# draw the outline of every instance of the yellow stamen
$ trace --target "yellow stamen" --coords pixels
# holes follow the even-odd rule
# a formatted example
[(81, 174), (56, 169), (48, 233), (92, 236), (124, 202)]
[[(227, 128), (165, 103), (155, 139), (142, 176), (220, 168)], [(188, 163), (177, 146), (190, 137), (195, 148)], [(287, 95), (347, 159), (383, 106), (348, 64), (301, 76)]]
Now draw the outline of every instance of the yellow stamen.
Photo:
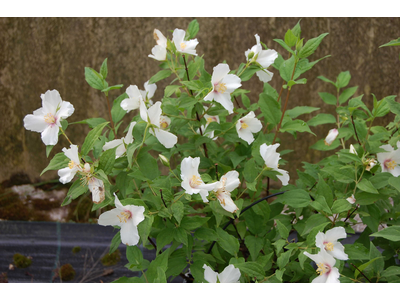
[(211, 123), (212, 122), (214, 122), (214, 119), (211, 117), (209, 117), (205, 120), (207, 120), (207, 125)]
[(44, 118), (45, 122), (49, 124), (53, 124), (55, 123), (55, 119), (53, 115), (50, 113), (49, 113), (45, 115)]
[(74, 161), (73, 163), (72, 159), (68, 164), (68, 167), (71, 169), (73, 169), (75, 166), (76, 165)]
[(390, 159), (390, 160), (384, 162), (384, 166), (385, 165), (387, 169), (392, 170), (397, 166), (397, 163), (393, 160)]
[(334, 248), (334, 244), (331, 242), (325, 244), (325, 249), (329, 251), (333, 251)]
[(187, 46), (186, 43), (182, 42), (180, 45), (180, 47), (183, 51)]
[(320, 274), (318, 275), (322, 275), (326, 273), (329, 269), (329, 267), (324, 265), (323, 263), (319, 263), (318, 265), (317, 263), (317, 267), (318, 267), (316, 271), (318, 273)]
[(193, 175), (189, 181), (189, 185), (193, 188), (195, 188), (201, 184), (202, 184), (202, 181), (200, 177), (195, 175)]
[(119, 219), (120, 223), (127, 223), (127, 220), (131, 218), (131, 213), (127, 211), (124, 211), (123, 213), (122, 211), (120, 215), (117, 215), (117, 216)]
[(215, 90), (219, 93), (225, 93), (227, 89), (226, 84), (224, 83), (218, 83), (215, 88)]
[(241, 122), (241, 128), (245, 129), (249, 127), (248, 124), (247, 124), (243, 122), (242, 124)]
[(166, 122), (162, 122), (160, 125), (162, 129), (166, 129), (168, 127), (168, 123)]

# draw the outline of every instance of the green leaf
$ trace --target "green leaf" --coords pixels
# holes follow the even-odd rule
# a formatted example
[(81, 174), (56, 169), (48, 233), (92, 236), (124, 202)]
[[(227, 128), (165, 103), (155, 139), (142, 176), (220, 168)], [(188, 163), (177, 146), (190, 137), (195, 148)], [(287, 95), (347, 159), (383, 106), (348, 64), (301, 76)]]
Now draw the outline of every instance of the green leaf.
[(361, 270), (361, 272), (372, 263), (380, 257), (375, 257), (375, 258), (362, 265), (357, 267), (358, 269), (355, 270), (354, 274), (354, 278), (357, 279), (357, 278), (360, 273)]
[(265, 120), (264, 122), (268, 122), (274, 126), (278, 124), (280, 120), (282, 113), (280, 109), (280, 104), (272, 97), (264, 93), (261, 93), (260, 96), (258, 103), (260, 107), (262, 113), (263, 113)]
[(126, 256), (130, 264), (139, 265), (142, 263), (143, 259), (143, 255), (139, 248), (136, 246), (127, 246), (126, 249)]
[(241, 274), (245, 274), (252, 277), (256, 277), (256, 278), (260, 279), (264, 278), (265, 274), (265, 273), (262, 266), (259, 263), (255, 262), (245, 262), (243, 263), (234, 263), (234, 266), (240, 270), (241, 272)]
[(123, 86), (123, 84), (117, 84), (119, 85), (110, 86), (100, 91), (104, 92), (107, 92), (111, 90), (121, 89)]
[(400, 115), (400, 103), (399, 103), (395, 100), (392, 98), (387, 98), (386, 101), (391, 112), (397, 115)]
[(396, 38), (398, 39), (392, 40), (389, 42), (380, 46), (379, 48), (383, 47), (394, 46), (400, 46), (400, 38)]
[(118, 229), (118, 231), (113, 238), (111, 242), (110, 248), (109, 250), (109, 254), (111, 254), (116, 251), (121, 243), (121, 239), (120, 232)]
[(339, 103), (342, 104), (346, 102), (351, 97), (352, 97), (358, 88), (358, 86), (356, 86), (347, 89), (342, 92), (339, 97)]
[(387, 227), (382, 230), (379, 231), (370, 235), (370, 236), (377, 237), (381, 237), (391, 241), (397, 242), (400, 241), (400, 226), (394, 226), (396, 225), (388, 227)]
[(335, 214), (350, 210), (352, 207), (352, 206), (347, 200), (343, 199), (339, 199), (334, 201), (332, 206), (331, 209), (333, 214)]
[(101, 135), (104, 128), (109, 122), (106, 122), (98, 125), (88, 133), (82, 146), (81, 152), (83, 156), (87, 155), (88, 154), (91, 149), (92, 151), (93, 146), (100, 136)]
[(245, 165), (243, 173), (244, 178), (249, 182), (253, 182), (255, 179), (259, 174), (260, 170), (259, 171), (256, 165), (255, 160), (256, 159), (252, 158), (246, 162)]
[(107, 79), (106, 78), (108, 74), (107, 61), (107, 57), (103, 62), (100, 69), (100, 73), (103, 78), (103, 79)]
[(189, 231), (194, 230), (200, 227), (210, 219), (209, 217), (197, 217), (193, 216), (189, 217), (190, 216), (184, 216), (181, 222), (180, 226)]
[(289, 231), (286, 226), (281, 223), (277, 218), (275, 221), (277, 225), (277, 229), (281, 237), (281, 238), (286, 239), (287, 239), (289, 235)]
[(125, 115), (128, 112), (121, 107), (121, 103), (124, 99), (128, 98), (128, 94), (124, 93), (118, 97), (113, 101), (113, 105), (111, 111), (112, 118), (115, 124), (122, 120), (122, 119)]
[(296, 45), (297, 40), (297, 36), (293, 34), (293, 33), (289, 28), (285, 35), (284, 40), (286, 44), (290, 47), (292, 47)]
[(166, 87), (164, 91), (164, 97), (170, 97), (173, 93), (177, 92), (180, 88), (180, 86), (176, 85), (170, 85)]
[(103, 75), (101, 75), (93, 69), (89, 67), (85, 67), (85, 79), (90, 86), (98, 90), (102, 90), (107, 87), (104, 84), (104, 80), (102, 76)]
[(184, 215), (184, 206), (182, 202), (179, 201), (172, 204), (171, 209), (172, 213), (177, 221), (179, 225)]
[(298, 119), (296, 120), (294, 120), (286, 122), (283, 125), (280, 129), (281, 132), (286, 132), (290, 131), (299, 132), (307, 132), (312, 134), (315, 135), (310, 129), (306, 122)]
[(167, 245), (171, 243), (174, 237), (174, 233), (175, 229), (171, 228), (163, 228), (158, 234), (156, 238), (157, 252), (158, 252), (164, 248)]
[(264, 241), (263, 238), (252, 236), (254, 235), (249, 235), (245, 237), (245, 244), (248, 249), (250, 253), (250, 255), (253, 261), (255, 261), (260, 253), (264, 245)]
[(216, 230), (218, 237), (218, 243), (221, 247), (223, 249), (233, 256), (236, 256), (239, 250), (239, 241), (233, 236), (229, 234), (219, 227), (217, 227)]
[(300, 38), (301, 32), (301, 28), (300, 24), (301, 18), (296, 25), (292, 28), (292, 32), (296, 37)]
[(374, 194), (379, 194), (379, 193), (376, 189), (372, 184), (371, 182), (364, 178), (357, 184), (357, 188), (358, 188), (363, 191)]
[(244, 81), (248, 81), (256, 72), (261, 70), (261, 68), (259, 66), (255, 65), (250, 65), (250, 66), (246, 68), (244, 72), (239, 76), (242, 82)]
[(323, 76), (318, 76), (317, 78), (325, 82), (330, 83), (336, 87), (338, 87), (335, 85), (337, 84)]
[(400, 275), (400, 267), (396, 266), (391, 266), (389, 267), (382, 272), (381, 275), (382, 277), (386, 277), (387, 279), (387, 277)]
[(66, 197), (61, 205), (62, 206), (68, 205), (74, 199), (88, 191), (88, 189), (87, 185), (82, 185), (80, 181), (81, 180), (76, 180), (71, 186), (68, 192)]
[(103, 170), (105, 174), (107, 174), (111, 173), (112, 170), (115, 162), (115, 156), (116, 148), (112, 148), (114, 149), (109, 149), (102, 153), (99, 160), (99, 169), (101, 169)]
[(348, 85), (351, 78), (350, 72), (348, 71), (344, 71), (346, 72), (341, 72), (338, 76), (336, 81), (336, 85), (339, 89), (347, 86)]
[(287, 251), (282, 253), (281, 254), (277, 259), (277, 264), (279, 269), (282, 270), (289, 262), (291, 256), (292, 250), (293, 249), (291, 249)]
[(319, 45), (322, 41), (325, 36), (329, 34), (328, 33), (324, 33), (317, 37), (312, 39), (308, 40), (301, 50), (300, 50), (298, 55), (299, 55), (300, 58), (304, 58), (309, 56), (315, 52)]
[(337, 106), (337, 100), (335, 96), (329, 93), (324, 92), (320, 92), (318, 93), (321, 98), (326, 104), (333, 105)]
[(175, 228), (173, 232), (173, 236), (176, 241), (183, 244), (187, 246), (188, 244), (188, 239), (186, 231), (181, 227), (177, 227), (179, 228)]
[(161, 70), (151, 77), (149, 81), (149, 84), (152, 84), (157, 82), (161, 80), (169, 77), (172, 73), (170, 70), (164, 69), (165, 70)]
[(334, 116), (330, 114), (322, 113), (320, 113), (314, 117), (307, 122), (308, 126), (316, 126), (324, 124), (335, 124), (336, 122), (336, 120)]
[(289, 82), (292, 78), (293, 71), (295, 66), (295, 56), (291, 56), (288, 60), (286, 60), (281, 64), (279, 69), (280, 75), (284, 81)]
[(294, 54), (294, 52), (283, 40), (279, 39), (272, 39), (279, 44), (285, 49), (289, 52), (293, 54)]
[(314, 111), (318, 110), (321, 108), (306, 106), (297, 106), (296, 108), (290, 109), (286, 111), (286, 115), (287, 115), (293, 119), (294, 119), (301, 115), (305, 114), (309, 114)]
[(64, 152), (60, 152), (62, 153), (57, 153), (51, 160), (46, 168), (41, 172), (40, 176), (42, 176), (46, 171), (51, 170), (58, 170), (67, 167), (70, 160), (69, 158), (65, 156)]
[(152, 180), (159, 176), (160, 174), (157, 161), (149, 152), (143, 150), (139, 152), (139, 154), (137, 158), (137, 162), (139, 166), (140, 170), (145, 177), (151, 180)]
[(278, 196), (276, 201), (281, 203), (286, 204), (294, 208), (307, 207), (310, 203), (311, 199), (309, 195), (306, 191), (299, 189), (295, 189), (297, 190), (291, 190), (286, 192), (282, 195)]
[(189, 23), (185, 39), (188, 40), (195, 38), (199, 30), (199, 24), (197, 20), (195, 19)]

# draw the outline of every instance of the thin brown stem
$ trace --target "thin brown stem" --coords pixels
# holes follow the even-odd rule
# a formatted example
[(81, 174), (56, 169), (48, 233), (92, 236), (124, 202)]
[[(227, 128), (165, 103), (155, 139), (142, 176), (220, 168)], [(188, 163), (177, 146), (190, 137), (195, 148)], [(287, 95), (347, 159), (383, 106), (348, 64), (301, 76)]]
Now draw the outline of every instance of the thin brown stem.
[(366, 276), (362, 271), (357, 268), (359, 267), (356, 267), (352, 262), (351, 264), (352, 266), (357, 269), (364, 278), (370, 283), (371, 283), (370, 279), (367, 277)]
[(114, 125), (111, 113), (111, 107), (108, 95), (106, 95), (107, 103), (108, 107), (109, 117), (111, 125), (114, 135), (115, 139), (116, 138), (116, 134)]

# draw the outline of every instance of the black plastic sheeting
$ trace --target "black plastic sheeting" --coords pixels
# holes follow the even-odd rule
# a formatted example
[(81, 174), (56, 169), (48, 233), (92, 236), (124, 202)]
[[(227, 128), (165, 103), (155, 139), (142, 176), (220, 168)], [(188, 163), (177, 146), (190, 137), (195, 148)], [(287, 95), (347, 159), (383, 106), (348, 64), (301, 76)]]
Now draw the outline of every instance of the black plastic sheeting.
[[(77, 274), (71, 282), (111, 282), (123, 276), (140, 276), (139, 272), (132, 272), (123, 266), (128, 263), (126, 257), (126, 246), (121, 243), (118, 249), (121, 253), (121, 259), (116, 265), (108, 266), (103, 266), (99, 259), (107, 253), (112, 239), (118, 231), (110, 226), (105, 227), (95, 224), (67, 223), (37, 222), (0, 221), (0, 275), (7, 272), (8, 282), (13, 283), (42, 283), (61, 282), (59, 277), (55, 276), (57, 268), (65, 264), (71, 264)], [(32, 258), (32, 263), (28, 268), (10, 270), (8, 265), (13, 264), (13, 256), (16, 252)], [(143, 248), (142, 245), (138, 245), (142, 252), (144, 258), (150, 261), (155, 258), (155, 252)], [(79, 253), (73, 254), (72, 249), (77, 246), (82, 247)], [(171, 282), (183, 282), (183, 278), (177, 277)]]

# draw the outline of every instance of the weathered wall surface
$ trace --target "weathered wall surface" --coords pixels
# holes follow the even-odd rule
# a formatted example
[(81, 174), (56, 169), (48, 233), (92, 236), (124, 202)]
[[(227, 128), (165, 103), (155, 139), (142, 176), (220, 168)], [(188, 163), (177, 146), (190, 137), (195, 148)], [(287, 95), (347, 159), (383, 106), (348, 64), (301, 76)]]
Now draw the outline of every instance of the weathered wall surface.
[[(39, 174), (48, 163), (45, 153), (45, 147), (40, 138), (40, 134), (24, 130), (23, 117), (41, 106), (40, 94), (48, 90), (57, 89), (64, 100), (71, 102), (77, 110), (67, 121), (72, 122), (91, 117), (107, 117), (107, 105), (100, 92), (91, 88), (84, 79), (84, 67), (89, 66), (98, 70), (103, 60), (108, 56), (109, 74), (107, 81), (111, 84), (124, 84), (123, 92), (131, 83), (143, 88), (143, 83), (158, 71), (158, 62), (147, 57), (155, 43), (152, 34), (154, 28), (158, 28), (168, 37), (173, 36), (168, 30), (179, 28), (186, 29), (192, 18), (0, 18), (0, 25), (0, 124), (0, 182), (9, 179), (12, 174), (24, 172), (34, 181), (56, 178), (56, 172), (48, 172), (39, 179)], [(352, 77), (350, 86), (359, 86), (356, 95), (363, 94), (368, 106), (372, 105), (372, 92), (380, 99), (388, 95), (400, 95), (400, 68), (399, 47), (377, 48), (381, 45), (400, 36), (400, 18), (303, 18), (301, 22), (302, 35), (306, 40), (325, 32), (329, 32), (317, 51), (309, 59), (314, 60), (329, 54), (332, 56), (320, 62), (304, 76), (308, 79), (307, 84), (293, 87), (290, 97), (288, 109), (298, 105), (321, 106), (320, 112), (332, 112), (330, 107), (324, 106), (317, 93), (322, 91), (335, 92), (330, 85), (316, 78), (319, 74), (334, 80), (341, 71), (350, 70)], [(200, 25), (197, 53), (204, 54), (207, 70), (211, 73), (213, 67), (225, 60), (233, 70), (245, 59), (244, 52), (255, 44), (254, 34), (259, 33), (262, 42), (281, 53), (286, 53), (273, 39), (283, 38), (286, 31), (297, 23), (298, 18), (197, 18)], [(309, 146), (326, 135), (330, 127), (323, 127), (315, 137), (300, 133), (297, 140), (281, 134), (281, 149), (303, 149), (284, 156), (291, 162), (290, 171), (295, 178), (295, 167), (301, 167), (301, 161), (316, 162), (326, 154), (307, 150)], [(68, 134), (75, 144), (82, 144), (88, 129), (82, 125), (70, 125)], [(263, 84), (256, 78), (244, 83), (243, 88), (252, 90), (250, 97), (256, 102)], [(155, 99), (161, 99), (166, 82), (159, 82)], [(282, 83), (278, 75), (270, 83), (279, 91)], [(60, 136), (61, 140), (55, 148), (53, 154), (69, 144)], [(119, 95), (118, 91), (110, 94), (113, 99)]]

